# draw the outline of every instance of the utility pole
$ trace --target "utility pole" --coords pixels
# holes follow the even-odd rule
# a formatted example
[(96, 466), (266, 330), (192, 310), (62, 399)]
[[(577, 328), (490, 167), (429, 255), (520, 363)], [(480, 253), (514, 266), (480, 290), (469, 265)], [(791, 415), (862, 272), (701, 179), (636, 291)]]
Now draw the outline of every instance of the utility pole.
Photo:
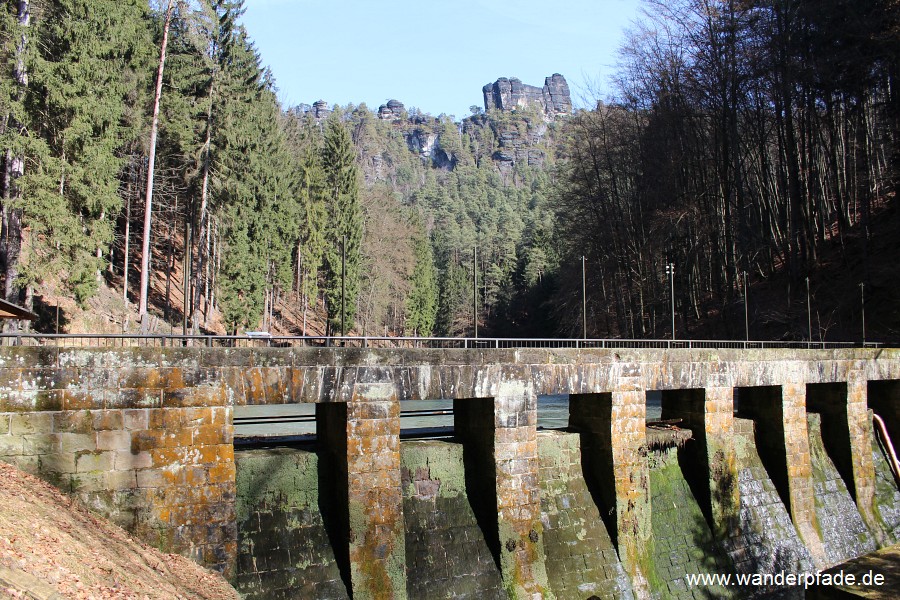
[(743, 271), (744, 302), (745, 308), (745, 340), (749, 342), (749, 320), (748, 297), (748, 273), (745, 271)]
[(582, 258), (582, 262), (583, 306), (583, 339), (587, 340), (587, 326), (586, 303), (586, 258), (584, 255)]
[(341, 270), (341, 336), (343, 337), (346, 335), (345, 330), (345, 280), (346, 258), (346, 234), (342, 237), (341, 256), (342, 254)]
[(808, 338), (809, 342), (808, 346), (812, 347), (811, 346), (812, 341), (811, 318), (811, 305), (810, 282), (808, 275), (806, 278), (807, 296), (808, 318)]
[(672, 339), (674, 342), (676, 336), (675, 325), (675, 309), (674, 286), (674, 279), (675, 267), (674, 263), (666, 263), (666, 272), (669, 277), (670, 281), (671, 308), (672, 330)]
[(863, 344), (865, 347), (866, 340), (865, 317), (865, 292), (864, 294), (865, 283), (861, 282), (859, 285), (861, 290), (861, 305), (862, 327), (862, 338)]
[(477, 245), (474, 246), (473, 259), (473, 311), (474, 333), (474, 338), (478, 339), (478, 319), (477, 300), (478, 296), (477, 291)]

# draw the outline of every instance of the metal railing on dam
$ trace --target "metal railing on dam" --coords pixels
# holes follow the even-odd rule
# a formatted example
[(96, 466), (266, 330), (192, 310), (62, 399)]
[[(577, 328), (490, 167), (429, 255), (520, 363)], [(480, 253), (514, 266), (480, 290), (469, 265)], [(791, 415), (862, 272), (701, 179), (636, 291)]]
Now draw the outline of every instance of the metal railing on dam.
[(218, 348), (237, 347), (308, 347), (473, 349), (559, 348), (592, 349), (713, 349), (721, 348), (748, 349), (832, 349), (861, 347), (876, 348), (885, 346), (879, 342), (768, 340), (643, 339), (609, 338), (586, 339), (576, 338), (493, 338), (387, 336), (276, 336), (263, 333), (238, 335), (128, 334), (88, 334), (0, 333), (0, 346), (32, 345), (66, 347), (214, 347)]

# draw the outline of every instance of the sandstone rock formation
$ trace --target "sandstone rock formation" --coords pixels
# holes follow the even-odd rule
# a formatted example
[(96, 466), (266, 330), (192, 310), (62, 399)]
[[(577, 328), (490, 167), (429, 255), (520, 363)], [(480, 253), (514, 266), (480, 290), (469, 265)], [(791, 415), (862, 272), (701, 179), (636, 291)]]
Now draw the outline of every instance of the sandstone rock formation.
[(327, 118), (331, 111), (328, 107), (328, 103), (323, 100), (318, 100), (311, 105), (303, 103), (296, 106), (295, 110), (302, 114), (310, 114), (317, 120)]
[(417, 127), (406, 134), (407, 145), (411, 151), (419, 155), (423, 161), (430, 161), (435, 168), (451, 170), (456, 166), (457, 158), (440, 146), (440, 137), (437, 133), (421, 127)]
[(569, 87), (564, 77), (558, 73), (546, 78), (543, 88), (522, 83), (518, 78), (500, 78), (493, 83), (486, 84), (483, 88), (485, 110), (495, 108), (505, 111), (532, 106), (539, 107), (547, 119), (552, 119), (558, 116), (571, 113), (572, 105)]
[(391, 99), (385, 104), (380, 106), (377, 113), (379, 118), (383, 120), (394, 121), (400, 120), (404, 118), (405, 107), (404, 104), (395, 99)]

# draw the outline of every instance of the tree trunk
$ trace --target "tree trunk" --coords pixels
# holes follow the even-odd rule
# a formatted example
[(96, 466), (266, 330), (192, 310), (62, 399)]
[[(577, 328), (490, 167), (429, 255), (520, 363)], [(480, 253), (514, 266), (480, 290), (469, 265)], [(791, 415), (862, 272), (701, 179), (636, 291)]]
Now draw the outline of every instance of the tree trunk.
[(194, 334), (198, 332), (200, 313), (200, 283), (198, 279), (202, 274), (204, 280), (203, 291), (204, 306), (203, 310), (204, 324), (207, 318), (209, 305), (209, 268), (210, 236), (208, 218), (209, 181), (211, 165), (211, 159), (210, 155), (213, 129), (213, 112), (217, 71), (217, 66), (213, 64), (208, 91), (208, 99), (205, 128), (205, 137), (201, 155), (201, 167), (202, 175), (198, 233), (201, 243), (198, 249), (197, 265), (193, 275), (193, 307), (192, 322)]
[(175, 204), (171, 220), (168, 227), (169, 235), (166, 260), (166, 275), (165, 298), (165, 305), (164, 310), (165, 320), (168, 321), (171, 313), (171, 291), (172, 273), (175, 267), (174, 250), (175, 226), (175, 222), (177, 215), (177, 194), (175, 200)]
[(143, 233), (142, 252), (141, 283), (139, 305), (139, 313), (141, 321), (141, 333), (146, 335), (149, 331), (148, 302), (150, 255), (151, 222), (156, 148), (156, 141), (158, 132), (160, 101), (162, 93), (163, 77), (169, 29), (175, 6), (174, 0), (169, 0), (166, 12), (158, 67), (151, 128), (144, 221)]
[[(22, 224), (23, 210), (18, 204), (21, 198), (21, 191), (16, 184), (17, 180), (24, 175), (24, 158), (13, 154), (12, 149), (6, 149), (2, 179), (3, 224), (2, 233), (2, 262), (5, 273), (4, 297), (10, 302), (19, 303), (21, 291), (18, 280), (22, 240)], [(17, 86), (16, 93), (20, 100), (28, 84), (28, 77), (25, 61), (25, 52), (28, 40), (25, 32), (30, 25), (30, 0), (18, 0), (17, 21), (23, 32), (16, 48), (16, 62), (13, 75)], [(6, 116), (5, 129), (15, 129), (22, 127), (11, 116)], [(10, 321), (10, 328), (16, 328), (16, 321)]]

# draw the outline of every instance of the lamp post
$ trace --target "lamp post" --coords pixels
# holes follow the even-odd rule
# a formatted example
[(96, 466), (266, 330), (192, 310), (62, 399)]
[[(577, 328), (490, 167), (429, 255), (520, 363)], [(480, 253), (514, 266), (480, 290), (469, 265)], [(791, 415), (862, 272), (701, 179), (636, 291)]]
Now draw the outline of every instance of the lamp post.
[(745, 271), (743, 271), (744, 304), (745, 306), (745, 340), (749, 342), (749, 320), (748, 297), (748, 273)]
[(583, 339), (587, 340), (587, 327), (586, 304), (586, 257), (582, 255), (582, 275), (583, 317)]
[(861, 306), (862, 328), (862, 336), (863, 346), (865, 346), (866, 340), (865, 317), (865, 292), (864, 294), (865, 283), (861, 282), (859, 285), (861, 290)]
[(675, 330), (675, 309), (674, 286), (674, 281), (675, 267), (674, 263), (666, 263), (666, 274), (668, 275), (670, 282), (671, 308), (672, 330), (672, 339), (674, 342), (676, 333)]

